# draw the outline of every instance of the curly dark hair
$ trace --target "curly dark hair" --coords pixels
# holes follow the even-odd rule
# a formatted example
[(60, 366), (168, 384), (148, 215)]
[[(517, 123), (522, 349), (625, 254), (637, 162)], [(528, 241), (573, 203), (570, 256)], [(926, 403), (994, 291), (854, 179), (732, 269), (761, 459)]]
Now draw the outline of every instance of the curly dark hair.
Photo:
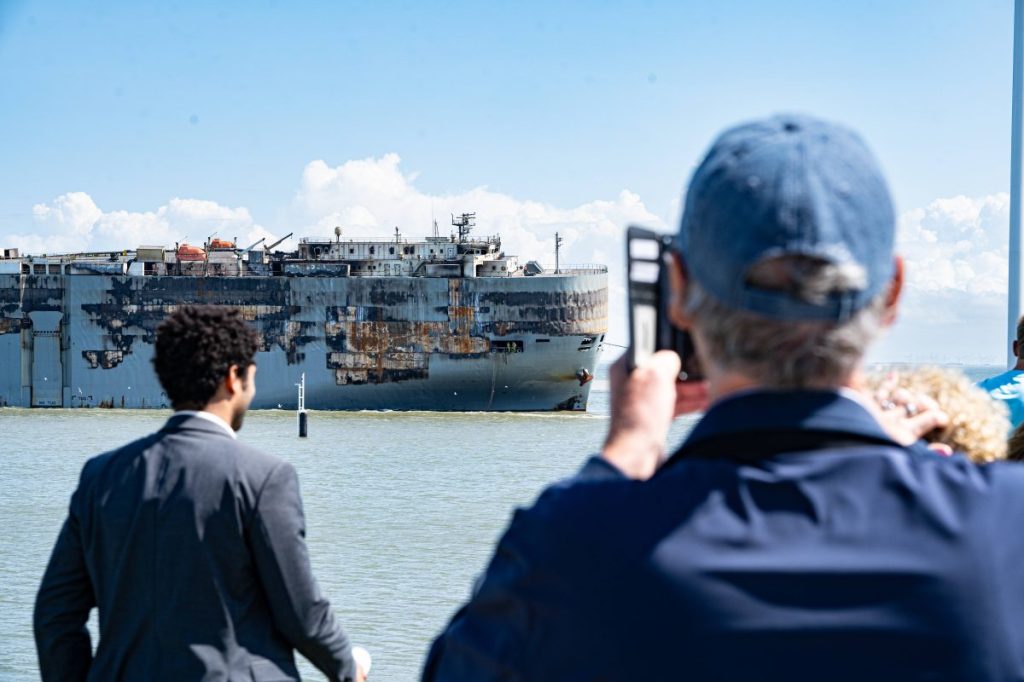
[(153, 363), (160, 382), (175, 409), (201, 409), (211, 400), (232, 365), (237, 365), (239, 374), (244, 377), (243, 371), (254, 362), (253, 358), (260, 345), (259, 335), (245, 322), (238, 310), (229, 307), (206, 305), (184, 305), (163, 320), (157, 328)]

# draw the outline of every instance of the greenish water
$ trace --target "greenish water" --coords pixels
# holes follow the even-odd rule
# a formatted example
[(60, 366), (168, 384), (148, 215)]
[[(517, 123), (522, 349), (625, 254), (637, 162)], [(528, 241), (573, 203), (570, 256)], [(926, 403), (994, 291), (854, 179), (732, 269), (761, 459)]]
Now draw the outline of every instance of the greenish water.
[[(465, 597), (515, 506), (529, 503), (546, 484), (570, 474), (600, 445), (606, 427), (607, 391), (599, 379), (588, 414), (387, 413), (311, 413), (309, 439), (298, 439), (294, 413), (273, 411), (250, 412), (240, 436), (243, 440), (289, 459), (298, 469), (307, 518), (308, 536), (314, 572), (354, 641), (367, 647), (374, 656), (374, 680), (415, 680), (430, 641)], [(169, 411), (65, 410), (4, 410), (0, 411), (0, 633), (0, 681), (39, 679), (30, 622), (34, 595), (83, 463), (95, 454), (160, 428)], [(304, 678), (321, 679), (319, 673), (299, 657)]]
[[(468, 593), (515, 506), (528, 504), (545, 485), (571, 474), (601, 444), (607, 424), (608, 398), (603, 373), (596, 379), (589, 414), (386, 413), (311, 413), (309, 439), (298, 439), (294, 413), (273, 411), (250, 412), (240, 438), (290, 460), (298, 469), (307, 516), (308, 536), (314, 571), (353, 641), (367, 647), (374, 656), (373, 680), (416, 680), (428, 644)], [(88, 457), (158, 429), (170, 413), (163, 411), (68, 410), (1, 410), (0, 415), (0, 666), (0, 681), (39, 679), (30, 622), (33, 598), (81, 467)], [(675, 425), (669, 441), (679, 442), (694, 421), (686, 418)], [(321, 679), (319, 673), (299, 657), (300, 668), (307, 679)], [(964, 368), (972, 376), (986, 376), (993, 368)]]

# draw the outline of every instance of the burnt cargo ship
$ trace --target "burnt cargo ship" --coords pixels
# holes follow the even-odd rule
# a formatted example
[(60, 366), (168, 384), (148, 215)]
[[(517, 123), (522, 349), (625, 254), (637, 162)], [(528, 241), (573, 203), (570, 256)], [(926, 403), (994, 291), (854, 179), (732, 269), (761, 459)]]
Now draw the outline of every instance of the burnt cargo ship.
[(10, 249), (0, 255), (0, 406), (155, 408), (170, 407), (150, 363), (156, 326), (170, 312), (185, 302), (238, 307), (262, 337), (255, 408), (296, 408), (299, 377), (305, 372), (306, 408), (340, 410), (371, 409), (481, 411), (585, 410), (595, 367), (607, 327), (607, 268), (598, 265), (545, 268), (533, 260), (522, 266), (516, 257), (504, 255), (499, 237), (471, 238), (474, 214), (464, 214), (451, 221), (458, 231), (446, 236), (435, 235), (411, 244), (397, 231), (389, 241), (343, 241), (339, 227), (333, 240), (301, 239), (295, 252), (273, 251), (275, 245), (238, 248), (235, 242), (210, 239), (203, 246), (141, 247), (131, 251), (25, 257)]

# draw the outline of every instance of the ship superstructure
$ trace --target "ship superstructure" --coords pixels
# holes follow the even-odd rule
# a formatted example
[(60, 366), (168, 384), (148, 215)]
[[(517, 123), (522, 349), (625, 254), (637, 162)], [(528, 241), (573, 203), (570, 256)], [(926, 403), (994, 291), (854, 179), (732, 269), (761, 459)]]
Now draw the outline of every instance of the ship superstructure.
[(607, 269), (599, 265), (550, 268), (503, 253), (499, 237), (473, 237), (474, 213), (452, 217), (453, 233), (442, 237), (435, 223), (432, 237), (410, 243), (397, 229), (392, 240), (345, 240), (339, 227), (333, 239), (301, 239), (294, 251), (274, 250), (287, 237), (267, 246), (261, 241), (239, 249), (237, 240), (209, 238), (201, 245), (147, 246), (116, 252), (23, 256), (9, 249), (0, 256), (0, 405), (44, 407), (164, 407), (168, 404), (151, 368), (152, 346), (156, 325), (179, 304), (196, 302), (238, 307), (262, 336), (256, 407), (295, 407), (295, 384), (303, 371), (307, 376), (306, 403), (311, 409), (585, 410), (594, 368), (607, 326)]

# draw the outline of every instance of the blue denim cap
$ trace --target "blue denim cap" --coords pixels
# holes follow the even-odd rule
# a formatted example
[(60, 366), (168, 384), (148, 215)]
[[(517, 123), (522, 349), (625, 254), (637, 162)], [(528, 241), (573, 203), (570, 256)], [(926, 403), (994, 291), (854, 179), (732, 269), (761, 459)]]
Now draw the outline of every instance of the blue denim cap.
[[(886, 183), (872, 154), (857, 134), (846, 128), (807, 116), (781, 115), (731, 128), (716, 140), (690, 181), (677, 243), (690, 276), (709, 294), (726, 305), (777, 320), (802, 320), (845, 321), (882, 291), (894, 274), (894, 209)], [(789, 255), (816, 257), (837, 265), (852, 264), (864, 269), (864, 288), (832, 294), (820, 303), (807, 302), (788, 293), (755, 288), (745, 282), (751, 267), (766, 259)]]

